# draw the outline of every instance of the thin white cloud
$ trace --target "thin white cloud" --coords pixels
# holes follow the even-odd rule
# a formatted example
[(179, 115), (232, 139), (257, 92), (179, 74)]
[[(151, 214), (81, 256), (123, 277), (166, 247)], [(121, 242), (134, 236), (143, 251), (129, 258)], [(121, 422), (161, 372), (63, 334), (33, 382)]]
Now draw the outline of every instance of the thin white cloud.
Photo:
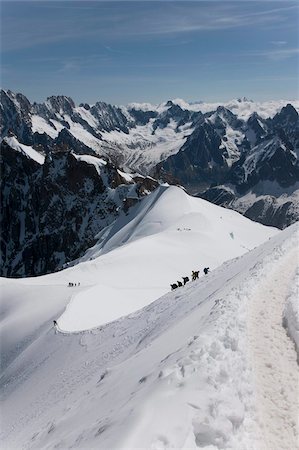
[(275, 46), (283, 46), (287, 44), (287, 41), (271, 41), (270, 43)]
[[(174, 2), (158, 3), (156, 7), (147, 2), (136, 2), (136, 6), (127, 7), (94, 1), (85, 4), (79, 3), (34, 3), (32, 14), (18, 16), (17, 12), (13, 15), (3, 16), (2, 25), (2, 51), (14, 50), (48, 44), (69, 41), (73, 39), (80, 40), (95, 38), (108, 41), (107, 49), (111, 47), (110, 42), (138, 37), (138, 39), (151, 36), (159, 36), (209, 30), (222, 30), (243, 27), (259, 27), (269, 25), (276, 26), (280, 25), (287, 26), (291, 11), (299, 10), (297, 5), (286, 3), (286, 6), (273, 8), (271, 3), (265, 2), (259, 2), (259, 6), (235, 2)], [(62, 8), (61, 14), (54, 13), (54, 8)]]
[(256, 56), (266, 57), (271, 60), (278, 61), (285, 60), (295, 56), (295, 55), (299, 54), (299, 48), (282, 48), (284, 49), (280, 49), (258, 52), (257, 51)]

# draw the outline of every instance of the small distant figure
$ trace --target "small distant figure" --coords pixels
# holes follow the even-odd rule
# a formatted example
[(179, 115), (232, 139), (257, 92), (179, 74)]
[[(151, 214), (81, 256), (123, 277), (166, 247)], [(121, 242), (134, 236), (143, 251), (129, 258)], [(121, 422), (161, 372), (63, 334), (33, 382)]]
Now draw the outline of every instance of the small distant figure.
[(177, 282), (178, 287), (182, 287), (183, 286), (182, 282), (178, 281)]
[(199, 278), (199, 271), (192, 271), (192, 281), (193, 281)]
[(208, 266), (207, 268), (204, 268), (203, 271), (206, 276), (210, 270)]
[(53, 320), (53, 324), (55, 328), (58, 326), (57, 321), (55, 320)]
[(188, 281), (189, 283), (189, 277), (182, 277), (183, 281), (184, 286)]
[(78, 282), (78, 288), (80, 286), (80, 282)]
[(169, 285), (171, 286), (171, 290), (173, 290), (179, 287), (178, 286), (178, 285), (174, 283), (174, 284)]

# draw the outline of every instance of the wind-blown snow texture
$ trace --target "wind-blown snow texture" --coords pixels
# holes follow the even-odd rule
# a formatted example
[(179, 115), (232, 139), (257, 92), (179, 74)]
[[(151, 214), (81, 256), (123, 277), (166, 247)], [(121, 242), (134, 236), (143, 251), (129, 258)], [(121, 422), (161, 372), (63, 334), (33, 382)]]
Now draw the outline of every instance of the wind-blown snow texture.
[[(298, 379), (295, 350), (285, 334), (289, 346), (287, 357), (284, 351), (285, 342), (276, 340), (277, 333), (285, 332), (282, 326), (282, 309), (289, 295), (286, 286), (295, 274), (297, 263), (294, 250), (298, 242), (298, 226), (294, 225), (279, 233), (255, 223), (250, 223), (251, 230), (246, 232), (246, 219), (231, 211), (224, 210), (199, 200), (205, 225), (202, 230), (199, 215), (182, 213), (179, 232), (177, 211), (173, 211), (170, 223), (157, 224), (159, 205), (165, 194), (173, 196), (173, 189), (167, 189), (134, 227), (141, 233), (133, 236), (129, 221), (126, 230), (126, 242), (92, 261), (80, 264), (60, 273), (32, 279), (2, 280), (1, 334), (3, 359), (1, 380), (3, 420), (1, 438), (3, 448), (45, 449), (62, 448), (143, 448), (147, 449), (188, 448), (250, 450), (257, 449), (286, 450), (296, 448), (298, 435), (297, 417), (293, 407), (277, 411), (284, 426), (275, 428), (268, 419), (271, 405), (280, 396), (295, 402)], [(142, 265), (148, 258), (148, 239), (157, 239), (161, 252), (150, 262), (153, 275), (162, 269), (165, 280), (170, 274), (174, 282), (178, 273), (198, 268), (188, 264), (184, 255), (169, 269), (162, 246), (166, 243), (172, 259), (174, 243), (190, 236), (196, 258), (204, 252), (203, 242), (218, 231), (214, 227), (217, 212), (223, 216), (223, 233), (221, 237), (224, 247), (226, 230), (232, 246), (235, 240), (243, 245), (246, 233), (251, 240), (247, 245), (252, 247), (275, 233), (274, 237), (241, 256), (245, 249), (235, 258), (215, 268), (219, 243), (210, 244), (209, 254), (215, 264), (209, 274), (146, 305), (140, 310), (89, 331), (62, 332), (54, 330), (50, 321), (58, 318), (59, 325), (63, 323), (63, 312), (72, 295), (84, 293), (93, 279), (101, 274), (100, 260), (116, 252), (123, 256), (123, 270), (127, 276), (132, 275), (132, 248), (139, 242), (143, 251), (138, 257), (139, 268), (132, 280), (138, 286)], [(287, 385), (276, 386), (274, 377), (269, 390), (264, 391), (268, 401), (261, 401), (262, 378), (253, 370), (256, 365), (266, 371), (256, 345), (266, 348), (270, 344), (267, 329), (259, 326), (261, 320), (275, 320), (280, 307), (281, 320), (274, 329), (271, 341), (270, 364), (279, 372), (283, 366), (288, 368)], [(196, 207), (185, 194), (176, 192), (179, 204), (189, 204), (188, 212)], [(261, 291), (266, 304), (273, 305), (267, 311), (259, 310), (256, 299)], [(238, 236), (232, 226), (242, 219), (245, 236)], [(234, 251), (230, 245), (218, 259), (230, 259)], [(67, 288), (67, 280), (78, 282), (80, 273), (81, 287)], [(286, 277), (281, 284), (277, 276), (282, 268)], [(275, 295), (264, 289), (265, 282), (272, 285)], [(103, 311), (108, 307), (109, 298), (102, 296)], [(113, 246), (122, 242), (114, 232)], [(69, 322), (76, 318), (66, 309)], [(156, 268), (160, 254), (163, 264)], [(81, 312), (90, 307), (81, 303)], [(274, 350), (279, 352), (279, 365)], [(137, 306), (132, 299), (132, 311)], [(117, 286), (117, 273), (113, 281)], [(96, 311), (90, 308), (90, 316)]]

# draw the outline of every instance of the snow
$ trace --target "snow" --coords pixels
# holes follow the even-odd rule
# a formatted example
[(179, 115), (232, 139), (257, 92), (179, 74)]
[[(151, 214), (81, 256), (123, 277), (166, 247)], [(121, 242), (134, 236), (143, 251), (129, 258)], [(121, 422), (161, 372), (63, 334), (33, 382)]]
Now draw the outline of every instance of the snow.
[(230, 167), (233, 163), (233, 162), (239, 159), (240, 155), (240, 151), (238, 147), (242, 142), (244, 138), (244, 133), (238, 130), (232, 128), (229, 124), (224, 114), (218, 111), (214, 111), (216, 112), (210, 116), (206, 121), (211, 123), (215, 126), (216, 119), (220, 117), (225, 127), (225, 135), (222, 137), (221, 142), (220, 149), (226, 149), (227, 155), (227, 162)]
[(25, 145), (18, 142), (17, 138), (13, 136), (9, 137), (4, 138), (5, 142), (12, 148), (17, 151), (23, 154), (28, 158), (32, 159), (41, 165), (44, 163), (45, 159), (44, 155), (43, 155), (34, 149), (30, 146)]
[(297, 353), (298, 354), (297, 361), (299, 361), (299, 309), (298, 305), (299, 291), (299, 267), (297, 270), (289, 286), (290, 286), (288, 295), (284, 310), (283, 318), (283, 322), (289, 336), (294, 342)]
[(245, 182), (249, 175), (256, 170), (257, 165), (260, 160), (265, 160), (270, 159), (275, 152), (278, 147), (282, 147), (283, 143), (279, 137), (275, 137), (262, 143), (250, 149), (246, 156), (243, 166), (245, 174)]
[[(281, 207), (285, 204), (289, 205), (290, 210), (294, 215), (299, 213), (299, 187), (298, 183), (288, 188), (283, 188), (276, 182), (267, 181), (261, 181), (244, 195), (238, 198), (238, 196), (233, 202), (234, 207), (239, 212), (243, 213), (255, 203), (256, 201), (261, 200), (267, 201), (268, 203), (273, 204), (274, 208)], [(219, 186), (236, 195), (239, 194), (230, 186)], [(288, 204), (291, 202), (291, 206)]]
[(191, 123), (185, 125), (176, 130), (177, 124), (172, 118), (166, 128), (153, 129), (154, 119), (151, 119), (147, 125), (139, 125), (130, 129), (128, 134), (118, 131), (102, 132), (102, 138), (104, 142), (116, 145), (121, 149), (121, 153), (125, 155), (126, 165), (134, 170), (141, 171), (146, 170), (147, 174), (151, 168), (169, 156), (177, 153), (186, 141), (187, 137), (192, 133)]
[(59, 133), (63, 128), (64, 130), (64, 127), (59, 121), (52, 119), (50, 119), (50, 122), (53, 123), (53, 124), (58, 132)]
[(117, 171), (121, 177), (127, 181), (128, 183), (132, 183), (133, 181), (133, 175), (128, 173), (126, 173), (118, 169), (117, 170)]
[[(273, 449), (295, 449), (298, 443), (298, 401), (299, 373), (293, 344), (287, 335), (282, 325), (283, 311), (287, 300), (287, 309), (295, 304), (287, 298), (289, 289), (294, 278), (294, 271), (298, 269), (297, 248), (295, 247), (280, 259), (279, 265), (273, 263), (263, 280), (254, 291), (251, 300), (248, 304), (248, 323), (249, 345), (254, 373), (255, 390), (260, 408), (258, 412), (259, 418), (263, 431), (263, 439), (265, 443), (265, 448)], [(290, 328), (293, 333), (296, 319), (292, 314), (287, 313), (288, 317), (292, 318), (292, 324)]]
[(83, 107), (78, 107), (74, 109), (81, 117), (84, 120), (93, 128), (98, 128), (99, 124), (97, 119), (93, 116), (89, 110), (87, 110)]
[(71, 117), (66, 114), (64, 115), (64, 119), (69, 125), (69, 132), (77, 139), (82, 142), (86, 145), (91, 148), (95, 151), (100, 151), (102, 147), (102, 143), (100, 139), (94, 136), (86, 130), (85, 129), (80, 123), (74, 122), (72, 121)]
[[(134, 125), (134, 119), (130, 114), (130, 110), (151, 111), (156, 112), (158, 116), (166, 112), (170, 107), (171, 103), (165, 102), (157, 105), (152, 105), (148, 103), (133, 103), (119, 108), (131, 123), (128, 133), (118, 130), (106, 131), (98, 130), (99, 124), (98, 119), (88, 110), (81, 106), (74, 107), (74, 114), (79, 116), (91, 127), (87, 129), (73, 117), (61, 112), (54, 115), (55, 119), (47, 120), (37, 115), (32, 115), (32, 132), (47, 133), (51, 138), (56, 138), (67, 122), (69, 131), (74, 137), (90, 148), (96, 153), (105, 156), (113, 154), (125, 170), (131, 170), (147, 174), (160, 162), (179, 152), (194, 129), (193, 123), (189, 122), (177, 128), (178, 123), (171, 119), (165, 128), (154, 128), (155, 118), (150, 119), (146, 125)], [(283, 100), (263, 102), (253, 102), (244, 98), (220, 103), (199, 102), (195, 103), (189, 103), (181, 99), (172, 100), (173, 104), (179, 105), (182, 109), (196, 112), (209, 113), (217, 110), (218, 106), (224, 106), (240, 118), (246, 120), (255, 112), (263, 118), (273, 117), (286, 103), (291, 103), (299, 112), (299, 100), (287, 101)], [(228, 156), (227, 162), (230, 166), (239, 156), (238, 146), (244, 137), (244, 133), (230, 127), (224, 117), (226, 129), (226, 134), (221, 144), (221, 148), (226, 149)], [(255, 133), (247, 129), (246, 134), (251, 143), (255, 146)], [(219, 111), (211, 115), (208, 120), (212, 123)], [(54, 113), (50, 104), (46, 102), (53, 115)]]
[(105, 159), (100, 158), (90, 155), (84, 155), (73, 153), (71, 154), (79, 161), (83, 161), (89, 164), (94, 165), (99, 175), (100, 175), (100, 168), (106, 165), (107, 165), (107, 161), (103, 160)]
[(93, 328), (101, 325), (142, 308), (170, 290), (170, 284), (179, 280), (183, 276), (190, 275), (192, 270), (202, 270), (205, 265), (213, 269), (227, 260), (240, 255), (264, 241), (278, 231), (274, 228), (266, 227), (251, 221), (233, 211), (218, 207), (202, 199), (189, 196), (181, 188), (162, 186), (140, 202), (129, 215), (121, 218), (98, 235), (98, 243), (80, 259), (80, 264), (55, 274), (23, 280), (23, 284), (58, 284), (67, 285), (69, 281), (79, 282), (88, 289), (72, 292), (72, 300), (58, 321), (61, 329), (70, 332)]
[(63, 280), (74, 279), (93, 286), (87, 290), (74, 295), (66, 311), (59, 319), (59, 324), (62, 329), (68, 331), (78, 331), (95, 327), (140, 309), (168, 291), (171, 283), (175, 282), (198, 268), (202, 271), (204, 266), (214, 268), (226, 260), (244, 253), (277, 232), (275, 228), (269, 228), (252, 222), (235, 212), (218, 207), (203, 200), (188, 196), (182, 189), (174, 187), (161, 187), (142, 201), (128, 217), (125, 223), (123, 217), (98, 236), (99, 242), (81, 258), (82, 263), (65, 273), (60, 273), (52, 276)]
[[(63, 127), (60, 126), (60, 127), (56, 129), (50, 125), (49, 124), (45, 119), (37, 115), (33, 115), (31, 116), (32, 126), (32, 132), (34, 133), (36, 132), (41, 134), (45, 133), (49, 135), (50, 137), (54, 139), (58, 136), (59, 132)], [(57, 124), (54, 123), (54, 120), (53, 122), (56, 128)]]
[[(72, 448), (150, 449), (189, 448), (244, 450), (265, 449), (278, 450), (296, 448), (299, 427), (293, 420), (293, 407), (279, 410), (272, 408), (273, 416), (269, 423), (265, 404), (276, 404), (280, 395), (295, 402), (299, 367), (292, 365), (297, 355), (287, 342), (276, 338), (284, 330), (276, 315), (286, 300), (287, 286), (292, 278), (297, 264), (294, 249), (298, 241), (298, 225), (294, 224), (246, 254), (224, 263), (196, 281), (163, 296), (137, 312), (90, 331), (70, 333), (55, 331), (51, 325), (51, 320), (58, 317), (70, 297), (77, 291), (83, 292), (87, 287), (69, 288), (56, 275), (42, 277), (43, 284), (36, 279), (20, 280), (2, 280), (1, 335), (5, 331), (2, 349), (4, 355), (9, 354), (10, 358), (4, 361), (1, 379), (3, 419), (1, 436), (2, 448), (35, 449)], [(253, 364), (260, 364), (267, 347), (271, 365), (279, 370), (285, 366), (288, 379), (284, 394), (280, 394), (277, 378), (273, 378), (273, 390), (263, 392), (266, 398), (261, 399)], [(261, 332), (261, 345), (267, 346), (260, 357), (256, 350), (257, 339), (253, 339), (259, 327)], [(267, 314), (261, 317), (258, 305), (267, 306), (258, 299), (268, 302)], [(274, 318), (273, 341), (265, 335)], [(25, 327), (20, 326), (23, 311), (27, 311)], [(271, 429), (279, 439), (268, 440)], [(91, 271), (91, 266), (79, 264), (87, 272)], [(284, 426), (274, 430), (275, 424), (282, 422)], [(220, 248), (215, 242), (214, 253)], [(265, 320), (260, 327), (258, 318)], [(278, 279), (283, 270), (282, 283)], [(128, 258), (123, 268), (127, 270)]]
[(154, 105), (149, 103), (142, 103), (134, 102), (127, 105), (128, 110), (129, 109), (132, 109), (139, 110), (147, 112), (148, 111), (154, 111), (157, 109), (158, 105)]

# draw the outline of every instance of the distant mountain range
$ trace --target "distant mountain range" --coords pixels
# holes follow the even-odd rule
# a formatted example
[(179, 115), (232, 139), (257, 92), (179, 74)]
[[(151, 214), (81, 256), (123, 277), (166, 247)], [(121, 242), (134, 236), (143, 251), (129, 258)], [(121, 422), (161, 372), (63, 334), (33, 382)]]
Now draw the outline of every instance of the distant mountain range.
[(99, 102), (93, 105), (83, 104), (76, 106), (71, 98), (64, 96), (51, 96), (43, 104), (31, 103), (24, 95), (1, 90), (0, 117), (2, 159), (1, 217), (2, 223), (2, 276), (38, 275), (62, 268), (68, 262), (79, 257), (94, 242), (96, 235), (139, 199), (154, 189), (163, 181), (184, 186), (188, 192), (233, 209), (256, 221), (282, 228), (299, 219), (299, 122), (298, 118), (299, 102), (272, 102), (256, 103), (244, 98), (221, 104), (196, 103), (190, 104), (178, 99), (157, 105), (133, 103), (125, 107)]

